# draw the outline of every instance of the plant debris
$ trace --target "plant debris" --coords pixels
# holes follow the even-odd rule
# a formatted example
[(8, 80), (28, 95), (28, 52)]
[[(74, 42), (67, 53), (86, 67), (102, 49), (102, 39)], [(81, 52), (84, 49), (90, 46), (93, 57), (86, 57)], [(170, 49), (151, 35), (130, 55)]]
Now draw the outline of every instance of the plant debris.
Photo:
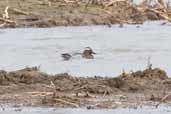
[(40, 71), (38, 67), (34, 67), (30, 68), (29, 67), (20, 70), (9, 72), (2, 70), (0, 72), (0, 98), (1, 103), (13, 103), (26, 105), (37, 106), (43, 105), (47, 106), (66, 107), (72, 107), (79, 108), (77, 107), (98, 108), (112, 108), (121, 106), (123, 107), (128, 106), (153, 105), (151, 101), (159, 102), (155, 105), (157, 106), (162, 102), (171, 103), (170, 95), (171, 85), (171, 80), (164, 71), (158, 68), (148, 68), (143, 71), (139, 71), (127, 73), (123, 72), (120, 76), (114, 78), (112, 77), (75, 77), (68, 74), (67, 73), (54, 75), (49, 75)]
[(171, 20), (171, 11), (170, 4), (166, 3), (165, 5), (162, 0), (158, 0), (157, 3), (152, 5), (150, 3), (154, 0), (145, 0), (136, 6), (132, 1), (128, 0), (84, 0), (86, 1), (80, 0), (14, 0), (10, 1), (2, 0), (0, 2), (0, 28), (4, 28), (27, 27), (44, 27), (65, 26), (69, 26), (94, 25), (106, 25), (110, 27), (112, 23), (113, 24), (141, 24), (145, 21), (150, 20), (165, 20), (168, 24)]

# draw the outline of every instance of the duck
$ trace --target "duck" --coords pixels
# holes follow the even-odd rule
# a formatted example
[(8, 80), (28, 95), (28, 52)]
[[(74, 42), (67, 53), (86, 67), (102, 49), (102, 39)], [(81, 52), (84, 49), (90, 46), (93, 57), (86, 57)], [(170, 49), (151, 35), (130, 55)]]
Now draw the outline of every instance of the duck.
[(66, 61), (70, 60), (72, 57), (72, 55), (68, 53), (65, 53), (61, 54), (61, 57)]
[(91, 49), (93, 48), (87, 47), (86, 47), (82, 54), (82, 57), (86, 59), (94, 59), (94, 58), (93, 54), (97, 54)]

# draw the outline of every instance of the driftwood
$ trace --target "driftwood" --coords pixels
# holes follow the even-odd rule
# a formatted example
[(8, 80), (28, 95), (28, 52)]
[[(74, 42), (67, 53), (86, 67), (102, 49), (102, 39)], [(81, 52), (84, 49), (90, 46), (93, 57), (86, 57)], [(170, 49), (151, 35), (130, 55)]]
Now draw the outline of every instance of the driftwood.
[(164, 96), (159, 102), (156, 106), (157, 107), (162, 103), (165, 101), (170, 97), (171, 97), (171, 94), (168, 94)]
[(66, 3), (79, 3), (75, 0), (71, 0), (73, 1), (69, 0), (62, 0)]
[(16, 13), (26, 15), (32, 15), (32, 13), (23, 11), (24, 10), (20, 10), (16, 8), (10, 8), (10, 10)]
[(27, 12), (16, 8), (11, 8), (10, 6), (9, 10), (17, 14), (27, 15), (30, 16), (28, 15), (37, 16), (41, 17), (42, 16), (36, 13), (31, 12)]
[(79, 6), (79, 2), (76, 0), (63, 0), (65, 4), (70, 5), (70, 4), (74, 4), (78, 6)]
[(50, 1), (45, 1), (47, 2), (43, 1), (36, 1), (38, 4), (43, 5), (48, 5), (50, 8), (52, 6), (52, 2)]
[(16, 22), (8, 19), (0, 18), (0, 21), (8, 23), (16, 24)]
[(171, 17), (169, 16), (167, 12), (166, 13), (156, 9), (149, 8), (148, 10), (156, 13), (164, 19), (170, 21), (171, 21)]
[(2, 28), (6, 25), (5, 21), (4, 23), (0, 24), (0, 28)]
[(120, 2), (129, 2), (126, 0), (113, 0), (109, 2), (108, 1), (105, 5), (104, 4), (105, 8), (111, 6), (112, 6), (117, 3)]
[(7, 6), (4, 11), (3, 18), (5, 19), (9, 19), (9, 15), (8, 10), (9, 10), (9, 6)]
[(78, 108), (79, 108), (79, 105), (75, 103), (70, 102), (62, 99), (56, 98), (55, 101), (61, 102), (75, 107)]

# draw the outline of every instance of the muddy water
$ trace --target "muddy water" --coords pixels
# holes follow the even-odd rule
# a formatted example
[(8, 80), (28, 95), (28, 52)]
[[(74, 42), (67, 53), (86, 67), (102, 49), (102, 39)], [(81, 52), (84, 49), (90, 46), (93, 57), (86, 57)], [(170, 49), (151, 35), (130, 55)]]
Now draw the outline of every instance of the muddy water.
[[(137, 26), (138, 25), (126, 25), (122, 28), (120, 28), (116, 25), (109, 28), (105, 26), (74, 27), (60, 27), (56, 28), (36, 29), (8, 29), (0, 30), (0, 69), (10, 70), (14, 70), (22, 68), (26, 66), (36, 66), (41, 65), (41, 70), (48, 73), (58, 73), (67, 72), (74, 75), (81, 76), (92, 76), (96, 75), (105, 76), (115, 76), (121, 73), (123, 68), (126, 71), (142, 69), (146, 68), (147, 62), (147, 58), (151, 56), (151, 63), (156, 67), (160, 67), (168, 72), (168, 74), (171, 74), (171, 60), (170, 62), (171, 54), (171, 31), (171, 26), (161, 26), (159, 22), (147, 22), (146, 24)], [(83, 59), (80, 55), (76, 55), (69, 61), (64, 61), (61, 57), (61, 53), (67, 52), (72, 54), (73, 53), (82, 52), (85, 47), (91, 46), (96, 53), (95, 58), (96, 59), (90, 60)]]
[(97, 110), (93, 109), (95, 110), (78, 109), (63, 109), (47, 108), (38, 108), (26, 107), (18, 108), (8, 107), (4, 107), (4, 109), (0, 109), (0, 113), (3, 114), (81, 114), (79, 113), (84, 114), (170, 114), (171, 112), (170, 106), (162, 106), (162, 107), (155, 109), (157, 108), (151, 107), (146, 107), (134, 109), (132, 108), (125, 108), (111, 109), (109, 110), (105, 109), (101, 110)]

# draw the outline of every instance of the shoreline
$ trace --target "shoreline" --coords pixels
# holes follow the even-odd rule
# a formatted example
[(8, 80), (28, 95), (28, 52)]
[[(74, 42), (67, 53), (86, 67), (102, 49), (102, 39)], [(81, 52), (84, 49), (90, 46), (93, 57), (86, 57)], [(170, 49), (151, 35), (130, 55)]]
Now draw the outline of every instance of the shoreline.
[(8, 72), (1, 70), (0, 73), (0, 101), (2, 105), (8, 103), (25, 106), (46, 106), (62, 108), (76, 108), (99, 109), (109, 109), (121, 107), (130, 107), (153, 106), (157, 107), (161, 104), (171, 104), (171, 96), (170, 92), (171, 84), (171, 80), (164, 71), (158, 68), (153, 68), (155, 69), (148, 68), (142, 71), (138, 71), (129, 73), (123, 73), (119, 76), (114, 78), (112, 77), (77, 77), (71, 76), (66, 73), (62, 74), (50, 75), (43, 73), (36, 67), (26, 68), (16, 71)]
[(0, 28), (19, 28), (23, 27), (26, 28), (30, 27), (37, 28), (42, 28), (62, 26), (74, 26), (97, 25), (106, 25), (110, 27), (113, 24), (120, 24), (121, 27), (123, 23), (124, 24), (142, 24), (146, 21), (150, 20), (152, 21), (161, 20), (165, 20), (165, 24), (171, 20), (170, 12), (171, 12), (170, 8), (171, 7), (167, 8), (163, 6), (155, 6), (151, 7), (149, 4), (144, 5), (145, 3), (137, 5), (136, 5), (125, 0), (120, 0), (113, 2), (108, 1), (108, 2), (103, 1), (103, 0), (99, 3), (90, 3), (88, 4), (82, 1), (78, 1), (78, 3), (74, 2), (73, 3), (69, 3), (62, 1), (55, 1), (55, 0), (47, 2), (48, 1), (39, 0), (35, 1), (35, 0), (24, 1), (20, 0), (14, 0), (10, 2), (6, 2), (6, 0), (1, 0), (0, 3)]

